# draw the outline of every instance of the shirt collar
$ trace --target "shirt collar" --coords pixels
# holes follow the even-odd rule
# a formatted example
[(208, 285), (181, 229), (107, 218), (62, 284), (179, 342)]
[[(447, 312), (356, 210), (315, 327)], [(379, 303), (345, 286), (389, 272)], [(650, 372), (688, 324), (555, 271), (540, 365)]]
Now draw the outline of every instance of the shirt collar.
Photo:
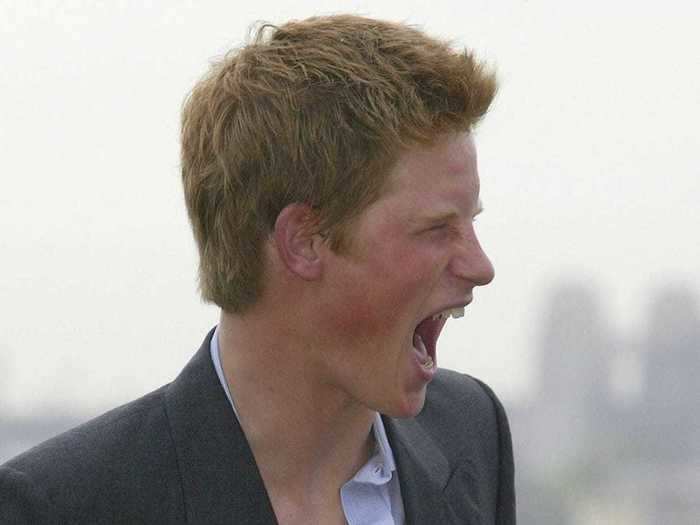
[(217, 326), (211, 339), (210, 346), (210, 355), (218, 377), (221, 384), (237, 418), (238, 418), (238, 414), (230, 392), (229, 387), (224, 374), (221, 362), (219, 346), (218, 341), (219, 337), (219, 328)]
[(388, 483), (392, 478), (393, 474), (396, 469), (394, 458), (387, 437), (383, 422), (380, 415), (376, 413), (375, 420), (373, 424), (373, 432), (375, 440), (375, 445), (373, 455), (358, 471), (355, 475), (348, 483), (367, 483), (375, 485), (382, 485)]
[(376, 446), (376, 454), (378, 454), (385, 469), (389, 472), (393, 472), (397, 469), (391, 447), (389, 443), (385, 428), (380, 414), (376, 412), (373, 428)]

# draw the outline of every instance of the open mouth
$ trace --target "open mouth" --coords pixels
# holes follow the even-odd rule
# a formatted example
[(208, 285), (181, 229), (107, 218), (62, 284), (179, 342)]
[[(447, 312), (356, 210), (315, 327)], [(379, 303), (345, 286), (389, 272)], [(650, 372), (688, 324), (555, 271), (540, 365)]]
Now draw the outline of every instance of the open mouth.
[(464, 307), (458, 307), (445, 310), (429, 317), (420, 322), (415, 329), (413, 337), (413, 347), (416, 352), (418, 360), (422, 367), (426, 369), (432, 369), (436, 367), (436, 352), (437, 342), (442, 329), (450, 316), (457, 318), (464, 316)]

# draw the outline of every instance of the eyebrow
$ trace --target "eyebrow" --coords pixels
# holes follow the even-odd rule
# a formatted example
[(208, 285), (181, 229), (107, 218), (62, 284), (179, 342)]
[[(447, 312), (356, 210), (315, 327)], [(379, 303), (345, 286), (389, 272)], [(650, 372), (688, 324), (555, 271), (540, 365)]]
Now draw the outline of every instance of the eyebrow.
[[(458, 213), (454, 211), (447, 211), (442, 213), (438, 212), (434, 214), (427, 214), (423, 217), (419, 219), (419, 222), (427, 224), (435, 224), (441, 222), (448, 222), (455, 219), (459, 217)], [(477, 208), (472, 217), (475, 217), (484, 211), (484, 207), (481, 199), (479, 199), (477, 204)]]

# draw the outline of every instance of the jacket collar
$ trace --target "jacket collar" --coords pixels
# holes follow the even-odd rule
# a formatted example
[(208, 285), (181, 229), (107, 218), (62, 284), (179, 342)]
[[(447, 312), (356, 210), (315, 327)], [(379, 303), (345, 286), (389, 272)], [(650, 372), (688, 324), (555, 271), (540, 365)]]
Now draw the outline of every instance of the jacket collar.
[(165, 393), (165, 403), (177, 456), (182, 484), (186, 518), (189, 523), (273, 524), (277, 523), (259, 471), (248, 443), (219, 382), (210, 357), (209, 347), (213, 329), (207, 336), (198, 351)]

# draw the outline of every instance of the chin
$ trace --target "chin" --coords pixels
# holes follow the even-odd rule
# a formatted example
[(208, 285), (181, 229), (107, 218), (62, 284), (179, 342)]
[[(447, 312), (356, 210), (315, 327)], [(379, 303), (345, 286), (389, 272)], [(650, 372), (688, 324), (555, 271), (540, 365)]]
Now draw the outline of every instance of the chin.
[(381, 413), (390, 417), (399, 418), (411, 418), (417, 416), (422, 410), (424, 406), (426, 391), (423, 387), (420, 392), (408, 395), (398, 403), (393, 404), (380, 411)]

